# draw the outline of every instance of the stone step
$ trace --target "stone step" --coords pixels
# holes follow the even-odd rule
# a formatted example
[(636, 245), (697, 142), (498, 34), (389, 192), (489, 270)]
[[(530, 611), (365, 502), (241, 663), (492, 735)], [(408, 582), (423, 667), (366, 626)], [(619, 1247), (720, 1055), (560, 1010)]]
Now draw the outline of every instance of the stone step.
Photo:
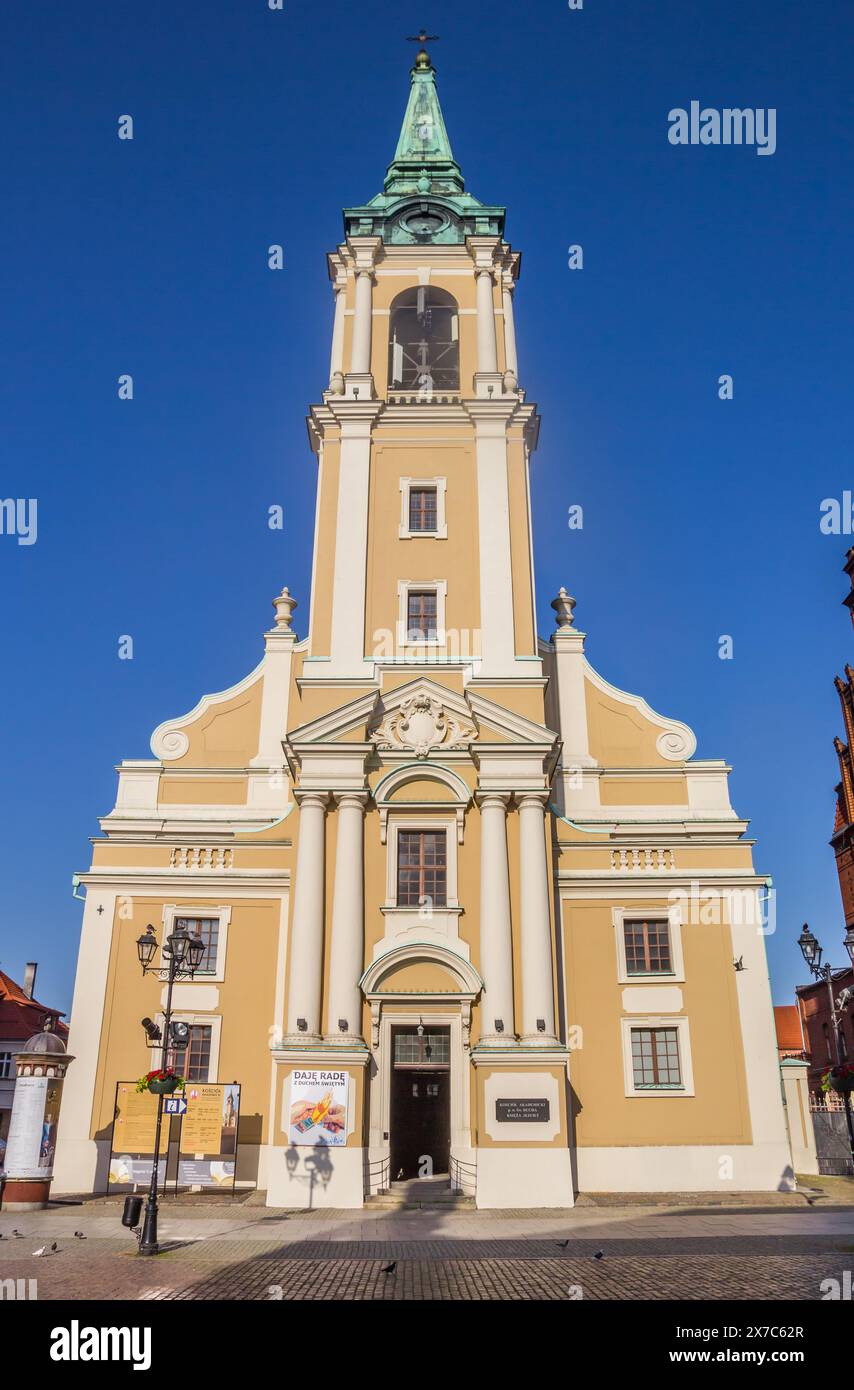
[(448, 1178), (441, 1179), (418, 1179), (392, 1182), (390, 1188), (367, 1198), (366, 1203), (375, 1206), (397, 1209), (474, 1209), (474, 1199), (452, 1190)]

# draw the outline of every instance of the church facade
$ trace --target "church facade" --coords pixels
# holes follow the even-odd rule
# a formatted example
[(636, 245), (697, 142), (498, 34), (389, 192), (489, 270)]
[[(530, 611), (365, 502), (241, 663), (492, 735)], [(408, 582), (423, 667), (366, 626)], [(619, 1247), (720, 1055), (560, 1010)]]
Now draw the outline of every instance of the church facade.
[(529, 472), (540, 425), (517, 359), (514, 319), (520, 256), (505, 239), (505, 212), (470, 195), (450, 149), (429, 54), (417, 55), (400, 141), (381, 194), (345, 214), (345, 240), (327, 259), (335, 304), (329, 383), (307, 418), (318, 478), (313, 572), (306, 637), (295, 632), (293, 596), (281, 592), (259, 666), (242, 680), (154, 730), (151, 760), (122, 763), (116, 806), (102, 821), (89, 869), (69, 1047), (73, 1054), (60, 1124), (54, 1192), (103, 1190), (109, 1161), (115, 1087), (149, 1068), (139, 1017), (163, 1015), (165, 984), (139, 971), (136, 940), (152, 924), (160, 942), (180, 923), (206, 941), (202, 969), (175, 987), (175, 1016), (190, 1025), (187, 1079), (242, 1084), (237, 1177), (267, 1191), (269, 1205), (356, 1207), (395, 1180), (445, 1174), (482, 1207), (571, 1205), (577, 1191), (772, 1190), (791, 1185), (764, 941), (766, 879), (755, 872), (745, 825), (729, 804), (726, 763), (696, 759), (691, 729), (611, 685), (590, 666), (569, 594), (560, 591), (549, 638), (537, 636)]

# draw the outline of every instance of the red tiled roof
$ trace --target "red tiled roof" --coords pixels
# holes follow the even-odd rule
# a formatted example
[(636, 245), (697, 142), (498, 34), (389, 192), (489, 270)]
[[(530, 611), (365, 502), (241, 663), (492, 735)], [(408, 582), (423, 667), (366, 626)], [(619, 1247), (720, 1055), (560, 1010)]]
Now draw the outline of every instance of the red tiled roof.
[(798, 1008), (796, 1005), (774, 1006), (774, 1014), (778, 1049), (788, 1051), (801, 1051), (804, 1047)]
[[(20, 985), (0, 970), (0, 1039), (23, 1042), (42, 1029), (45, 1018), (51, 1016), (59, 1020), (64, 1012), (53, 1009), (27, 997)], [(67, 1038), (68, 1030), (65, 1024), (59, 1022), (56, 1032)]]

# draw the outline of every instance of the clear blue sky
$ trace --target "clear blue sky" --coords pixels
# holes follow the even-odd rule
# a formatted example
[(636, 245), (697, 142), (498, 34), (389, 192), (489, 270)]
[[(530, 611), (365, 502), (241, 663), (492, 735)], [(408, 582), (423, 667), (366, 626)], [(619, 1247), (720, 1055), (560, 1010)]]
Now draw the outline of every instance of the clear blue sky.
[[(323, 255), (341, 239), (340, 209), (378, 192), (397, 139), (414, 49), (402, 40), (424, 23), (443, 37), (435, 54), (449, 135), (475, 195), (509, 206), (508, 237), (525, 255), (517, 306), (522, 381), (544, 415), (533, 485), (541, 631), (552, 630), (549, 601), (562, 583), (575, 593), (592, 663), (608, 678), (697, 729), (700, 755), (731, 760), (733, 802), (758, 839), (757, 864), (778, 886), (778, 936), (769, 943), (776, 1001), (786, 1002), (803, 971), (793, 940), (805, 918), (841, 962), (841, 909), (830, 847), (839, 714), (832, 677), (854, 653), (840, 570), (848, 539), (819, 533), (819, 503), (851, 485), (853, 10), (848, 0), (586, 0), (580, 13), (555, 3), (401, 6), (388, 3), (296, 5), (270, 12), (265, 1), (5, 0), (1, 94), (4, 208), (0, 236), (5, 332), (0, 386), (1, 496), (39, 498), (39, 542), (26, 548), (0, 536), (4, 723), (0, 967), (20, 979), (25, 959), (40, 960), (40, 996), (69, 1005), (81, 910), (71, 896), (71, 873), (89, 866), (88, 838), (114, 802), (116, 762), (148, 755), (152, 727), (244, 676), (259, 659), (272, 596), (286, 581), (301, 601), (296, 627), (305, 632), (315, 474), (303, 417), (326, 383), (332, 308)], [(778, 149), (772, 158), (748, 148), (675, 148), (667, 142), (667, 111), (690, 104), (777, 108)], [(285, 532), (267, 530), (267, 507), (285, 505)], [(284, 244), (286, 269), (267, 270), (269, 244)], [(584, 245), (585, 270), (567, 270), (568, 244)], [(135, 401), (117, 400), (116, 378), (134, 375)], [(567, 508), (584, 505), (584, 532), (567, 530)], [(718, 401), (717, 378), (734, 375), (735, 400)], [(117, 118), (134, 116), (134, 142), (117, 140)], [(118, 660), (120, 635), (134, 637), (135, 660)], [(734, 638), (734, 660), (718, 658), (722, 634)]]

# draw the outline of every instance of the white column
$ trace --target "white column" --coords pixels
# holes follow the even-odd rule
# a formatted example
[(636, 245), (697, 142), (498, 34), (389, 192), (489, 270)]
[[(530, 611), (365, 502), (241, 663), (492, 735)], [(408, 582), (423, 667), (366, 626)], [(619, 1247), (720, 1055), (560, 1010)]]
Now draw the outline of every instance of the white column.
[(344, 337), (346, 298), (346, 286), (336, 286), (335, 293), (335, 310), (331, 352), (330, 375), (330, 381), (335, 375), (343, 372), (344, 352)]
[[(544, 822), (546, 793), (521, 794), (517, 796), (520, 825), (520, 873), (522, 980), (522, 1026), (523, 1040), (530, 1044), (555, 1042), (555, 1024), (552, 959), (552, 939), (550, 921), (550, 893)], [(544, 1031), (538, 1027), (538, 1019), (544, 1023)]]
[(481, 650), (481, 675), (494, 677), (518, 674), (515, 656), (515, 632), (507, 456), (506, 417), (489, 414), (489, 406), (482, 411), (480, 401), (468, 405), (469, 415), (475, 420), (477, 447), (477, 501), (478, 509)]
[[(507, 794), (485, 793), (480, 798), (481, 822), (480, 961), (484, 987), (481, 1002), (481, 1041), (513, 1043), (515, 1038), (511, 920), (506, 827)], [(496, 1028), (496, 1019), (503, 1023), (503, 1033)]]
[[(338, 818), (332, 927), (327, 1039), (332, 1042), (351, 1041), (362, 1037), (360, 980), (364, 967), (364, 829), (363, 822), (366, 793), (349, 792), (337, 794)], [(346, 1028), (339, 1027), (346, 1020)]]
[[(290, 945), (290, 971), (287, 1019), (287, 1032), (295, 1040), (307, 1041), (320, 1039), (320, 1025), (324, 923), (325, 835), (325, 814), (328, 794), (315, 792), (294, 792), (299, 805), (299, 836)], [(301, 1017), (307, 1025), (302, 1031), (297, 1024)]]
[(333, 581), (333, 600), (330, 665), (327, 674), (337, 677), (357, 675), (364, 673), (368, 529), (368, 510), (370, 479), (372, 418), (342, 416), (339, 464), (339, 479)]
[(480, 268), (477, 272), (477, 329), (478, 373), (494, 373), (498, 372), (497, 341), (493, 294), (493, 277), (491, 271)]
[[(55, 1194), (90, 1192), (100, 1186), (99, 1178), (107, 1176), (109, 1141), (91, 1139), (93, 1129), (99, 1133), (94, 1101), (99, 1060), (103, 1043), (102, 1032), (116, 904), (116, 891), (105, 892), (87, 881), (87, 885), (70, 1023), (69, 1050), (77, 1059), (65, 1083), (58, 1127), (53, 1190)], [(99, 1149), (103, 1160), (99, 1166)]]
[(373, 301), (373, 275), (370, 270), (362, 269), (357, 273), (355, 301), (355, 311), (350, 368), (350, 373), (362, 375), (369, 374), (371, 370), (372, 319)]
[(513, 282), (505, 279), (503, 283), (503, 301), (505, 346), (506, 368), (518, 379), (518, 363), (514, 313), (514, 287)]

